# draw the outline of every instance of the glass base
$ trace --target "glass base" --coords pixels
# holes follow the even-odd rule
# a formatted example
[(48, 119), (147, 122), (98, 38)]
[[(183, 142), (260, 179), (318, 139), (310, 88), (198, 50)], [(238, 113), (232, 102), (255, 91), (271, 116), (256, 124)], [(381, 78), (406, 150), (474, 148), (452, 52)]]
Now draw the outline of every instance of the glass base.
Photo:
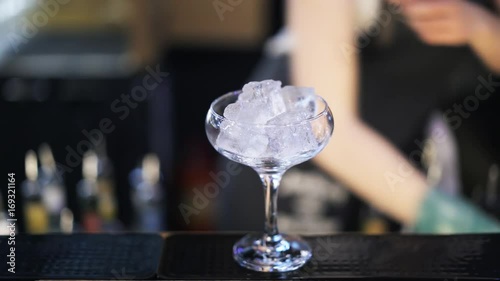
[(291, 271), (299, 268), (305, 264), (312, 256), (312, 252), (310, 247), (305, 241), (298, 237), (282, 234), (278, 234), (273, 236), (269, 236), (262, 234), (247, 234), (233, 246), (233, 256), (237, 263), (248, 269), (261, 272), (282, 272)]

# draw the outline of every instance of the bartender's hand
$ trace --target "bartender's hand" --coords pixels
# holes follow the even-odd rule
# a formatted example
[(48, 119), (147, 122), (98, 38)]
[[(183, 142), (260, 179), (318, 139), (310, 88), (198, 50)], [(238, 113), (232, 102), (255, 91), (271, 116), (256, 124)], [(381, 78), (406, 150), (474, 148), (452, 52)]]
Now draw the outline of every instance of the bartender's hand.
[(434, 188), (428, 191), (419, 209), (419, 214), (414, 226), (415, 231), (421, 233), (445, 234), (464, 233), (500, 233), (500, 222), (469, 202), (458, 196), (450, 196)]
[[(491, 12), (479, 5), (469, 1), (463, 0), (399, 0), (409, 24), (412, 28), (424, 42), (431, 45), (452, 46), (469, 45), (474, 52), (480, 57), (482, 61), (493, 73), (500, 74), (500, 17), (496, 14)], [(500, 0), (495, 0), (497, 10), (500, 11)]]
[(474, 38), (474, 34), (481, 28), (486, 14), (491, 13), (477, 4), (464, 0), (404, 0), (400, 2), (403, 8), (403, 12), (407, 18), (409, 24), (412, 28), (425, 43), (432, 45), (442, 45), (455, 46), (468, 44)]

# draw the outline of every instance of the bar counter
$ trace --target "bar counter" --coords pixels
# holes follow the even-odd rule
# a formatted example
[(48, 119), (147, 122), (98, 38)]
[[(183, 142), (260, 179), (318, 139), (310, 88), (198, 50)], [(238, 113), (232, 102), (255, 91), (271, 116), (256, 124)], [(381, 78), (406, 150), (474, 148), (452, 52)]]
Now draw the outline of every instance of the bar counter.
[(283, 279), (306, 280), (340, 280), (356, 278), (367, 280), (393, 279), (400, 280), (498, 280), (500, 276), (500, 262), (498, 258), (500, 251), (500, 234), (428, 235), (389, 234), (383, 235), (365, 235), (353, 233), (346, 233), (317, 236), (305, 236), (313, 251), (313, 258), (299, 270), (281, 273), (268, 273), (254, 272), (240, 267), (232, 258), (232, 246), (244, 233), (203, 233), (165, 232), (160, 234), (142, 234), (134, 233), (112, 234), (74, 234), (26, 235), (18, 234), (15, 238), (14, 254), (15, 273), (8, 271), (10, 248), (7, 235), (0, 238), (0, 250), (5, 261), (0, 264), (0, 279), (7, 280), (268, 280)]

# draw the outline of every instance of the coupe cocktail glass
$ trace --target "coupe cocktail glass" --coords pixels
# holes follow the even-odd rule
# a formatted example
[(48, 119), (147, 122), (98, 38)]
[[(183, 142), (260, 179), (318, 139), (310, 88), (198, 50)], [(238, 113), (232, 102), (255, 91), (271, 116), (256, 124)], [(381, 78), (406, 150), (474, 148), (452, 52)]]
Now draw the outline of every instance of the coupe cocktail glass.
[[(333, 131), (334, 123), (332, 114), (325, 100), (316, 94), (313, 99), (315, 104), (315, 112), (310, 117), (298, 118), (294, 122), (282, 124), (257, 124), (239, 123), (235, 120), (230, 120), (223, 115), (225, 109), (228, 105), (236, 102), (242, 91), (236, 91), (224, 95), (213, 101), (207, 115), (205, 127), (208, 138), (210, 142), (218, 152), (233, 161), (249, 166), (257, 172), (263, 184), (265, 196), (265, 229), (264, 233), (246, 235), (233, 246), (233, 258), (242, 266), (252, 270), (264, 272), (282, 272), (294, 270), (305, 264), (312, 255), (311, 247), (299, 237), (279, 233), (277, 225), (277, 194), (280, 181), (283, 175), (289, 168), (312, 158), (320, 152), (327, 144)], [(260, 134), (264, 137), (268, 137), (270, 132), (278, 132), (279, 139), (269, 139), (269, 146), (277, 145), (281, 147), (280, 153), (263, 153), (258, 157), (243, 155), (240, 150), (220, 146), (217, 140), (220, 134), (227, 128), (228, 124), (239, 128), (255, 137)], [(304, 125), (311, 130), (313, 137), (312, 146), (309, 142), (301, 151), (301, 146), (288, 149), (286, 145), (291, 145), (298, 130), (305, 129)]]

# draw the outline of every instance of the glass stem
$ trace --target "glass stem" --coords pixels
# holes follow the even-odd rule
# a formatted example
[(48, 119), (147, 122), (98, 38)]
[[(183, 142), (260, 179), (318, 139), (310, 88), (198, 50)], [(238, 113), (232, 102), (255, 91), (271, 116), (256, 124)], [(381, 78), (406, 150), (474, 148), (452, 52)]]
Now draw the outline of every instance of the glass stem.
[(264, 187), (265, 195), (265, 234), (270, 238), (278, 234), (279, 234), (277, 223), (277, 198), (279, 185), (282, 177), (283, 173), (268, 173), (264, 174), (259, 174), (261, 179)]

